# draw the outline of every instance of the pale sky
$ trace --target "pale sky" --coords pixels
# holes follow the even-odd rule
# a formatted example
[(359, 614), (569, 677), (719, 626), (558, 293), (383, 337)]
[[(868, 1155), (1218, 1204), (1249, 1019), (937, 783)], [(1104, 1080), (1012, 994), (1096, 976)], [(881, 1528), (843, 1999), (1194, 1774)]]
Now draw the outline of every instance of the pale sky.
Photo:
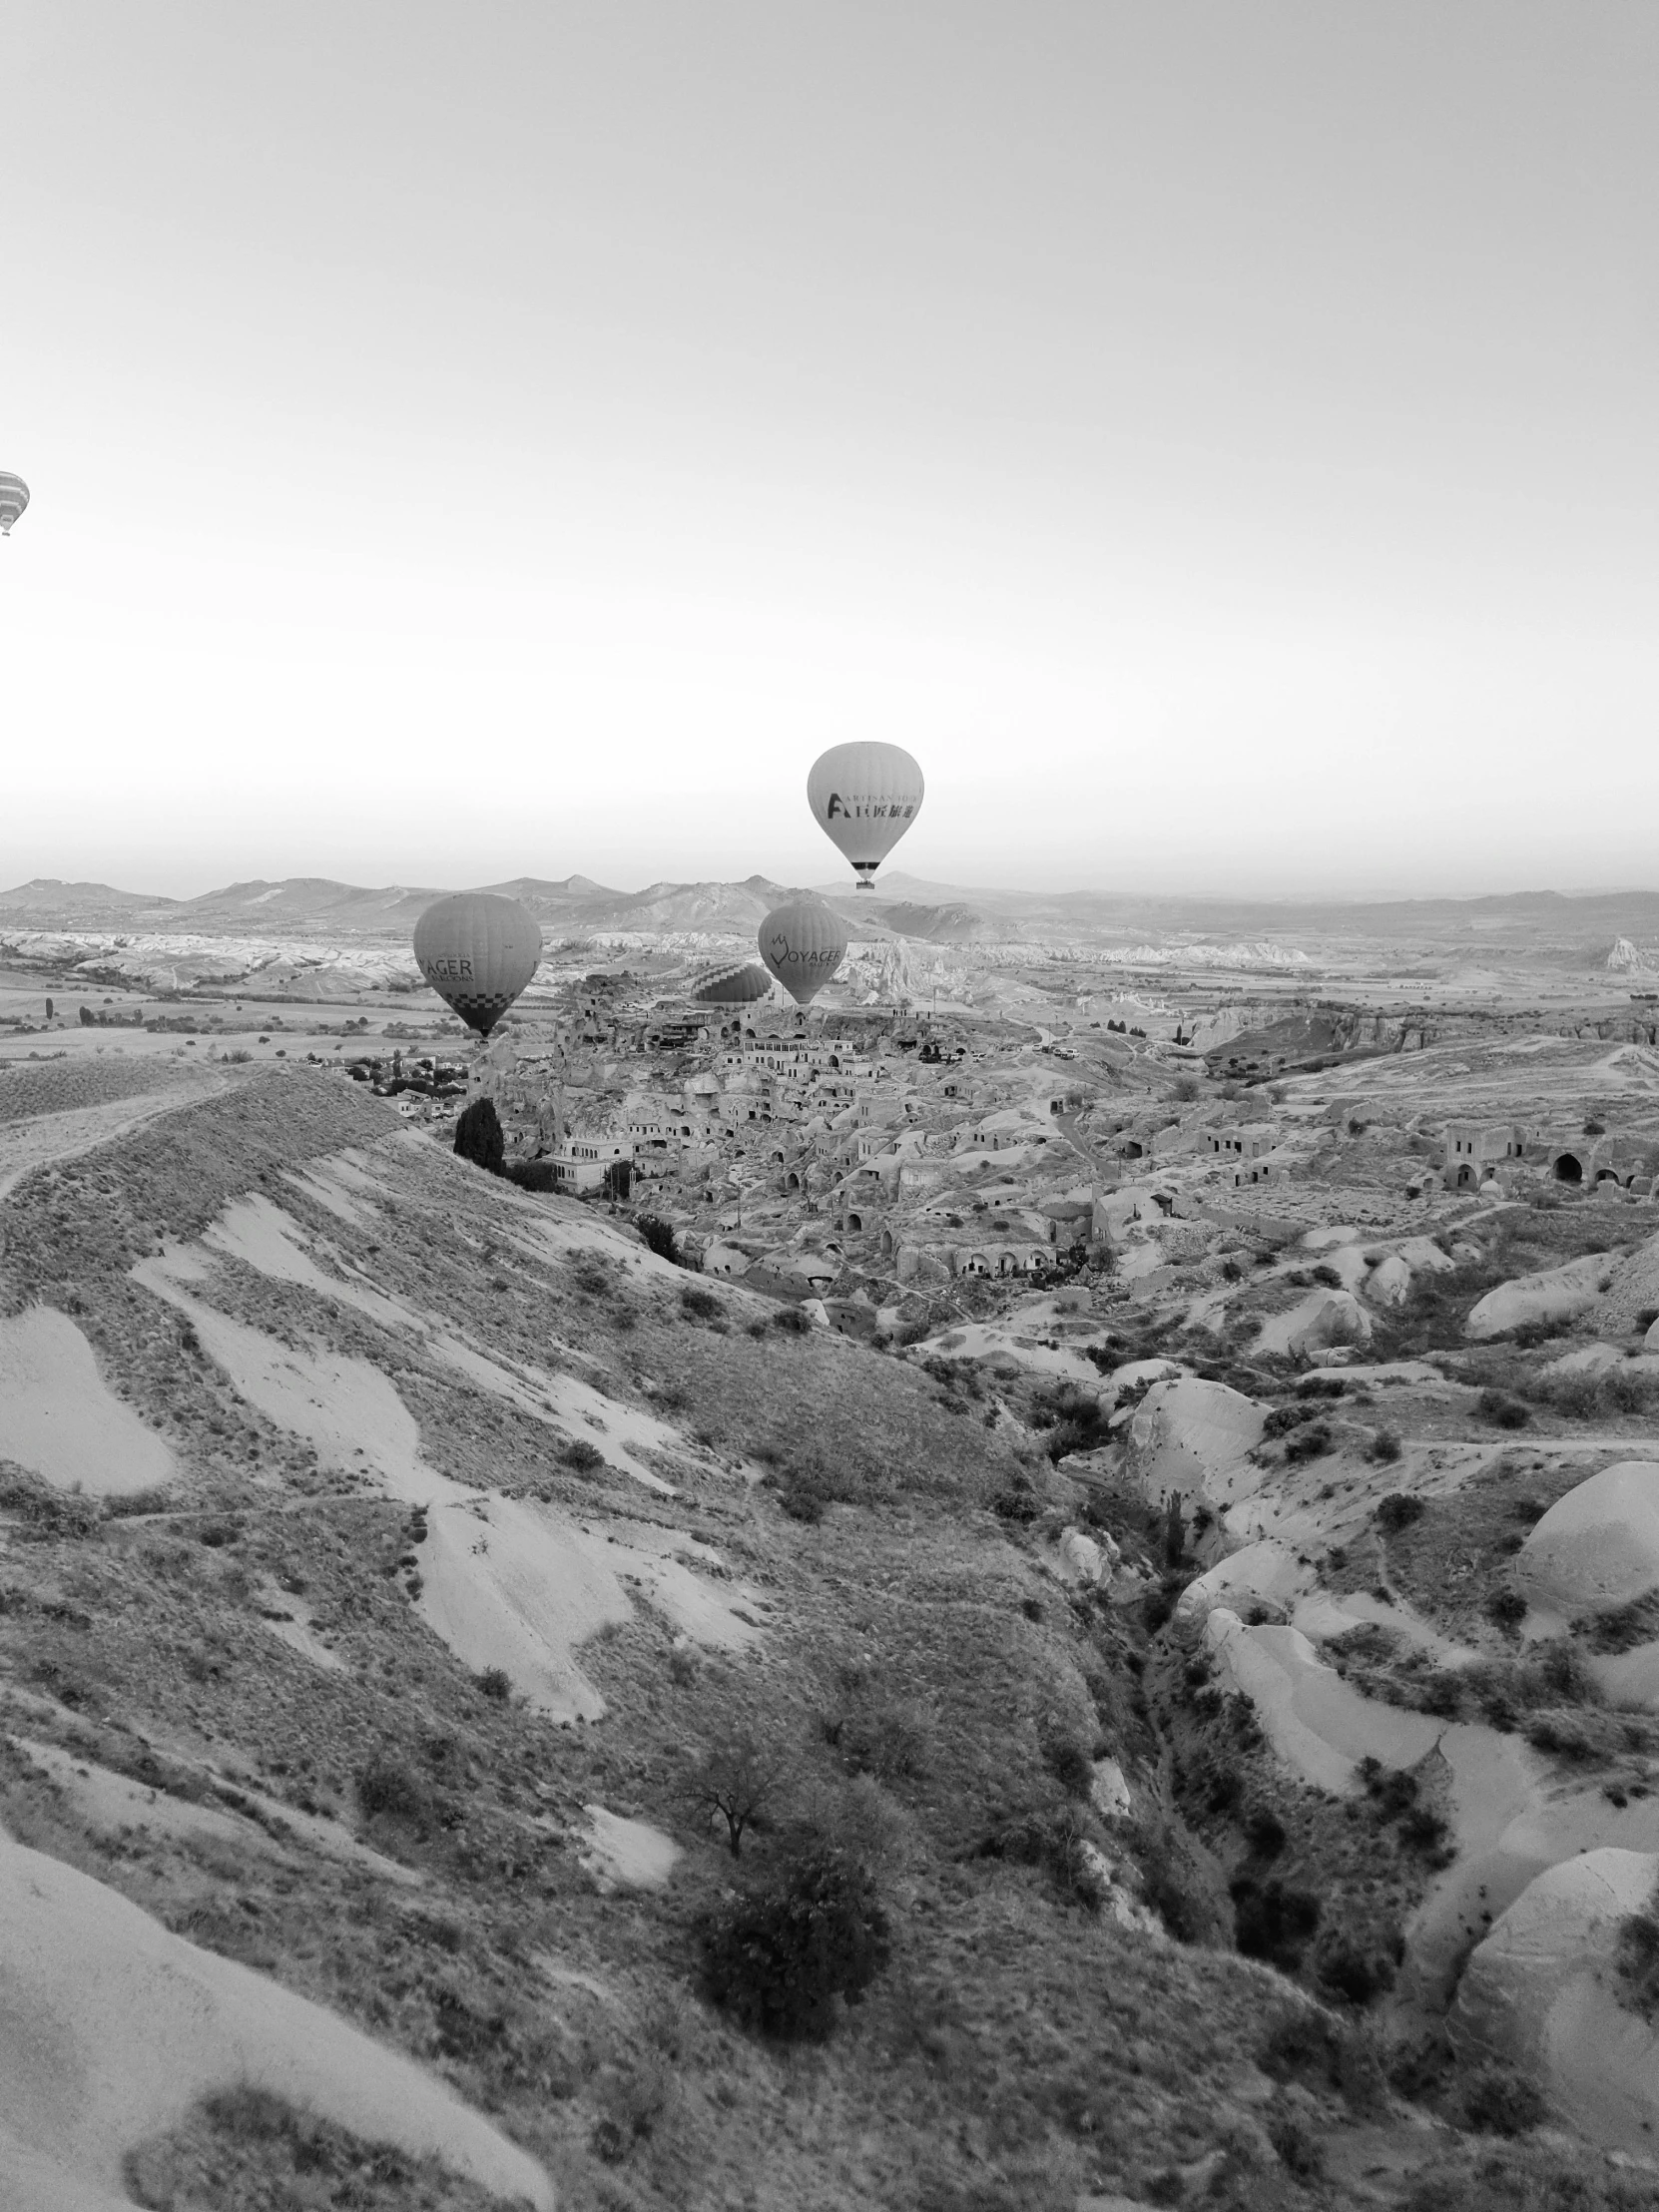
[(805, 811), (810, 761), (841, 738), (892, 738), (923, 762), (929, 798), (891, 866), (942, 881), (1163, 890), (1412, 892), (1659, 883), (1659, 9), (1649, 0), (1316, 0), (588, 2), (10, 0), (0, 14), (0, 465), (28, 478), (35, 503), (0, 551), (0, 884), (44, 873), (185, 894), (252, 874), (456, 883), (580, 871), (617, 884), (755, 872), (821, 881), (843, 872)]

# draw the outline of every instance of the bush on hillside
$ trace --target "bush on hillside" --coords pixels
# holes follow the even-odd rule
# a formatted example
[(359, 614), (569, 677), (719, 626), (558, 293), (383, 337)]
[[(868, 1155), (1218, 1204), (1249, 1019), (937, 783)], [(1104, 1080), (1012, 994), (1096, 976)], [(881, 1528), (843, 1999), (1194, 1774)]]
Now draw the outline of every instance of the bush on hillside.
[(1619, 2004), (1652, 2024), (1659, 2015), (1659, 1919), (1650, 1902), (1650, 1909), (1627, 1917), (1620, 1924), (1616, 1960), (1617, 1972), (1616, 1997)]
[(1497, 1388), (1487, 1387), (1481, 1390), (1476, 1406), (1481, 1417), (1504, 1429), (1516, 1429), (1526, 1424), (1530, 1417), (1530, 1410), (1524, 1402)]
[(649, 1250), (658, 1257), (674, 1265), (683, 1265), (676, 1232), (672, 1224), (656, 1216), (647, 1214), (636, 1217), (634, 1225)]
[(355, 1779), (358, 1802), (365, 1819), (385, 1818), (423, 1827), (432, 1805), (423, 1781), (392, 1753), (380, 1752), (358, 1770)]
[(1287, 1886), (1277, 1876), (1260, 1883), (1251, 1875), (1241, 1875), (1229, 1886), (1235, 1909), (1235, 1945), (1241, 1953), (1269, 1962), (1287, 1973), (1296, 1973), (1320, 1923), (1322, 1904), (1316, 1895)]
[(1092, 1912), (1097, 1911), (1105, 1897), (1098, 1855), (1093, 1849), (1083, 1808), (1069, 1804), (1033, 1811), (1001, 1822), (976, 1849), (974, 1856), (1008, 1864), (1043, 1868), (1066, 1896)]
[(1403, 1444), (1398, 1429), (1384, 1424), (1375, 1432), (1369, 1450), (1369, 1456), (1375, 1463), (1389, 1464), (1397, 1462), (1402, 1454)]
[(1512, 2137), (1529, 2131), (1543, 2123), (1548, 2109), (1536, 2085), (1516, 2070), (1494, 2062), (1477, 2069), (1464, 2091), (1463, 2107), (1466, 2123), (1474, 2132)]
[(721, 1318), (724, 1311), (722, 1301), (711, 1292), (695, 1286), (687, 1286), (680, 1292), (680, 1304), (684, 1313), (691, 1318), (708, 1321)]
[(703, 1919), (699, 1929), (705, 1994), (752, 2031), (781, 2039), (824, 2039), (834, 2025), (837, 1998), (855, 2004), (891, 1954), (887, 1922), (867, 1871), (841, 1851), (822, 1846), (783, 1863), (753, 1888), (729, 1900)]
[(1278, 2018), (1269, 2030), (1257, 2054), (1260, 2068), (1274, 2080), (1336, 2089), (1355, 2110), (1376, 2111), (1387, 2101), (1387, 2081), (1373, 2032), (1365, 2021), (1337, 2016), (1309, 2004)]
[(1482, 1609), (1487, 1619), (1502, 1630), (1508, 1631), (1516, 1628), (1525, 1617), (1528, 1609), (1525, 1598), (1512, 1588), (1500, 1588), (1488, 1594)]
[(502, 1175), (505, 1155), (504, 1139), (496, 1107), (488, 1097), (477, 1100), (463, 1110), (457, 1121), (454, 1148), (456, 1154), (491, 1174)]
[(1334, 1432), (1325, 1420), (1315, 1420), (1295, 1432), (1284, 1447), (1288, 1464), (1299, 1464), (1328, 1452), (1335, 1441)]
[(1420, 1518), (1426, 1509), (1421, 1498), (1406, 1492), (1392, 1492), (1384, 1496), (1376, 1508), (1375, 1518), (1379, 1526), (1387, 1534), (1398, 1534)]

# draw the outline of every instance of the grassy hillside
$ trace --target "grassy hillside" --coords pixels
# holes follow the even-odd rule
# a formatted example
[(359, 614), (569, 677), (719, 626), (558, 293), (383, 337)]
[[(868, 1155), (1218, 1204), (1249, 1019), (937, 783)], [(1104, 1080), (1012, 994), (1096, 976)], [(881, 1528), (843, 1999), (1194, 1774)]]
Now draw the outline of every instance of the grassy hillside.
[[(13, 1836), (96, 1875), (201, 1946), (247, 1962), (424, 2061), (543, 2161), (570, 2207), (922, 2207), (931, 2212), (1071, 2207), (1116, 2190), (1153, 2202), (1278, 2206), (1476, 2201), (1468, 2148), (1400, 2116), (1360, 2019), (1326, 2012), (1268, 1965), (1238, 1955), (1222, 1872), (1183, 1820), (1227, 1763), (1224, 1735), (1172, 1731), (1145, 1618), (1057, 1580), (1043, 1538), (1079, 1497), (1024, 1432), (910, 1364), (779, 1324), (767, 1302), (668, 1269), (591, 1211), (514, 1192), (399, 1131), (372, 1099), (300, 1072), (261, 1077), (21, 1184), (6, 1208), (0, 1291), (6, 1316), (55, 1306), (84, 1333), (108, 1386), (171, 1444), (178, 1472), (159, 1492), (104, 1501), (0, 1465), (8, 1544), (0, 1563), (0, 1819)], [(298, 1361), (324, 1352), (378, 1372), (419, 1426), (419, 1462), (437, 1480), (534, 1503), (619, 1545), (674, 1533), (694, 1582), (760, 1630), (747, 1651), (697, 1641), (644, 1593), (579, 1649), (605, 1717), (563, 1726), (496, 1672), (463, 1664), (422, 1610), (424, 1508), (376, 1483), (370, 1466), (263, 1411), (138, 1266), (186, 1249), (189, 1296)], [(879, 1971), (801, 2040), (766, 2039), (705, 1993), (705, 1932), (744, 1890), (773, 1894), (802, 1859), (855, 1870), (879, 1918)], [(255, 2098), (230, 2097), (130, 2161), (129, 2191), (146, 2204), (475, 2204), (475, 2188), (380, 2157)], [(591, 1849), (592, 1806), (670, 1837), (682, 1852), (664, 1889), (632, 1889)], [(262, 1195), (306, 1265), (252, 1260), (213, 1228), (247, 1194)], [(700, 1784), (742, 1755), (764, 1782), (738, 1858)], [(1131, 1777), (1131, 1813), (1101, 1810), (1090, 1789), (1107, 1756)], [(1583, 2203), (1644, 2202), (1578, 2165)], [(616, 1441), (655, 1421), (638, 1461), (667, 1491), (627, 1471)], [(1534, 2181), (1561, 2152), (1528, 2151)]]

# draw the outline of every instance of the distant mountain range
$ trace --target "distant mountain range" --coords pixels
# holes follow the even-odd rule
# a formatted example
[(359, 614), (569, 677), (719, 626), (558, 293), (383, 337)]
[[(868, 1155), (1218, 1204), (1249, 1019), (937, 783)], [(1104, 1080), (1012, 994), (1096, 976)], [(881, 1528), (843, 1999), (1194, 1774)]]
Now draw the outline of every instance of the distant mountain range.
[[(1573, 895), (1543, 890), (1458, 899), (1341, 902), (1128, 895), (1086, 890), (1050, 893), (937, 884), (894, 871), (868, 899), (841, 882), (815, 890), (870, 933), (947, 944), (1026, 937), (1133, 942), (1149, 937), (1315, 939), (1444, 947), (1456, 943), (1500, 954), (1506, 947), (1604, 959), (1615, 939), (1659, 939), (1659, 891), (1627, 891)], [(268, 936), (406, 937), (421, 910), (443, 892), (419, 885), (357, 886), (322, 878), (246, 881), (184, 900), (126, 891), (103, 884), (39, 879), (0, 893), (0, 924), (43, 930), (199, 931)], [(618, 891), (576, 874), (559, 881), (525, 877), (485, 887), (523, 900), (551, 939), (612, 931), (747, 934), (772, 906), (801, 891), (758, 874), (740, 881), (658, 882), (637, 891)]]

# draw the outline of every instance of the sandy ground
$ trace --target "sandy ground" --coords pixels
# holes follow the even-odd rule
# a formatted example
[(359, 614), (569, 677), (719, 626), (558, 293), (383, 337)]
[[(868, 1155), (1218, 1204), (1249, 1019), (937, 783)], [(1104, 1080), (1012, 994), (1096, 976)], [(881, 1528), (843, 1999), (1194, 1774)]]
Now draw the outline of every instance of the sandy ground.
[(109, 1389), (100, 1374), (90, 1345), (70, 1317), (44, 1306), (0, 1321), (0, 1453), (63, 1489), (80, 1489), (92, 1495), (127, 1495), (169, 1482), (177, 1471), (173, 1450)]
[(499, 1497), (475, 1497), (431, 1511), (420, 1550), (422, 1586), (417, 1602), (421, 1615), (463, 1663), (476, 1672), (498, 1666), (533, 1707), (562, 1722), (597, 1721), (608, 1708), (574, 1656), (578, 1646), (607, 1627), (633, 1618), (631, 1591), (665, 1615), (674, 1628), (705, 1647), (739, 1654), (761, 1642), (759, 1594), (706, 1580), (685, 1563), (686, 1554), (718, 1565), (718, 1555), (684, 1534), (634, 1522), (581, 1524), (550, 1506)]
[[(51, 1702), (16, 1689), (6, 1692), (4, 1719), (10, 1725), (9, 1739), (65, 1796), (89, 1827), (106, 1830), (144, 1829), (170, 1835), (213, 1835), (281, 1859), (289, 1837), (335, 1860), (351, 1863), (401, 1888), (421, 1888), (424, 1875), (380, 1854), (334, 1822), (268, 1796), (246, 1773), (222, 1770), (176, 1743), (157, 1743), (135, 1731), (140, 1747), (159, 1753), (169, 1766), (190, 1778), (201, 1797), (173, 1796), (68, 1752), (27, 1731), (53, 1726), (62, 1716)], [(249, 1808), (245, 1814), (213, 1800), (223, 1788)]]
[[(381, 1292), (334, 1254), (313, 1243), (299, 1224), (261, 1193), (234, 1201), (204, 1235), (203, 1249), (249, 1264), (271, 1280), (297, 1285), (359, 1313), (385, 1330), (416, 1336), (430, 1356), (470, 1383), (554, 1430), (564, 1440), (580, 1437), (592, 1443), (613, 1466), (660, 1495), (674, 1495), (674, 1488), (639, 1455), (644, 1452), (683, 1453), (684, 1437), (651, 1414), (607, 1396), (576, 1377), (528, 1369), (516, 1373), (408, 1302)], [(156, 1290), (159, 1276), (204, 1283), (211, 1279), (200, 1271), (201, 1248), (178, 1248), (140, 1278)], [(327, 1258), (334, 1272), (325, 1271), (318, 1258)]]
[[(541, 1376), (541, 1393), (400, 1300), (323, 1272), (297, 1224), (260, 1195), (229, 1206), (199, 1245), (173, 1245), (134, 1268), (134, 1279), (190, 1319), (204, 1348), (244, 1397), (270, 1419), (310, 1442), (324, 1465), (427, 1513), (416, 1608), (434, 1632), (474, 1674), (499, 1669), (533, 1708), (566, 1725), (600, 1719), (606, 1703), (574, 1656), (581, 1642), (633, 1617), (638, 1597), (680, 1632), (705, 1647), (739, 1654), (759, 1644), (768, 1604), (759, 1592), (708, 1578), (725, 1572), (718, 1553), (683, 1533), (636, 1521), (582, 1524), (546, 1505), (470, 1489), (435, 1470), (422, 1456), (419, 1426), (388, 1377), (371, 1363), (317, 1346), (289, 1346), (225, 1314), (206, 1300), (223, 1257), (239, 1259), (273, 1279), (323, 1293), (419, 1337), (451, 1373), (520, 1406), (565, 1435), (588, 1435), (609, 1460), (661, 1494), (674, 1494), (629, 1448), (684, 1450), (684, 1438), (652, 1415), (612, 1400), (573, 1376)], [(287, 1638), (302, 1648), (313, 1639), (294, 1621)]]
[(620, 1816), (592, 1803), (585, 1808), (589, 1826), (589, 1847), (581, 1862), (594, 1875), (601, 1887), (650, 1892), (665, 1888), (682, 1851), (670, 1839), (649, 1824)]
[(83, 2191), (100, 2190), (122, 2203), (121, 2162), (129, 2148), (179, 2123), (202, 2095), (242, 2084), (264, 2089), (324, 2116), (365, 2139), (393, 2142), (416, 2154), (431, 2155), (501, 2195), (552, 2212), (553, 2190), (541, 2168), (430, 2074), (318, 2007), (250, 1969), (185, 1942), (113, 1891), (74, 1869), (0, 1837), (0, 2201), (21, 2211), (44, 2201), (36, 2192), (42, 2169)]

